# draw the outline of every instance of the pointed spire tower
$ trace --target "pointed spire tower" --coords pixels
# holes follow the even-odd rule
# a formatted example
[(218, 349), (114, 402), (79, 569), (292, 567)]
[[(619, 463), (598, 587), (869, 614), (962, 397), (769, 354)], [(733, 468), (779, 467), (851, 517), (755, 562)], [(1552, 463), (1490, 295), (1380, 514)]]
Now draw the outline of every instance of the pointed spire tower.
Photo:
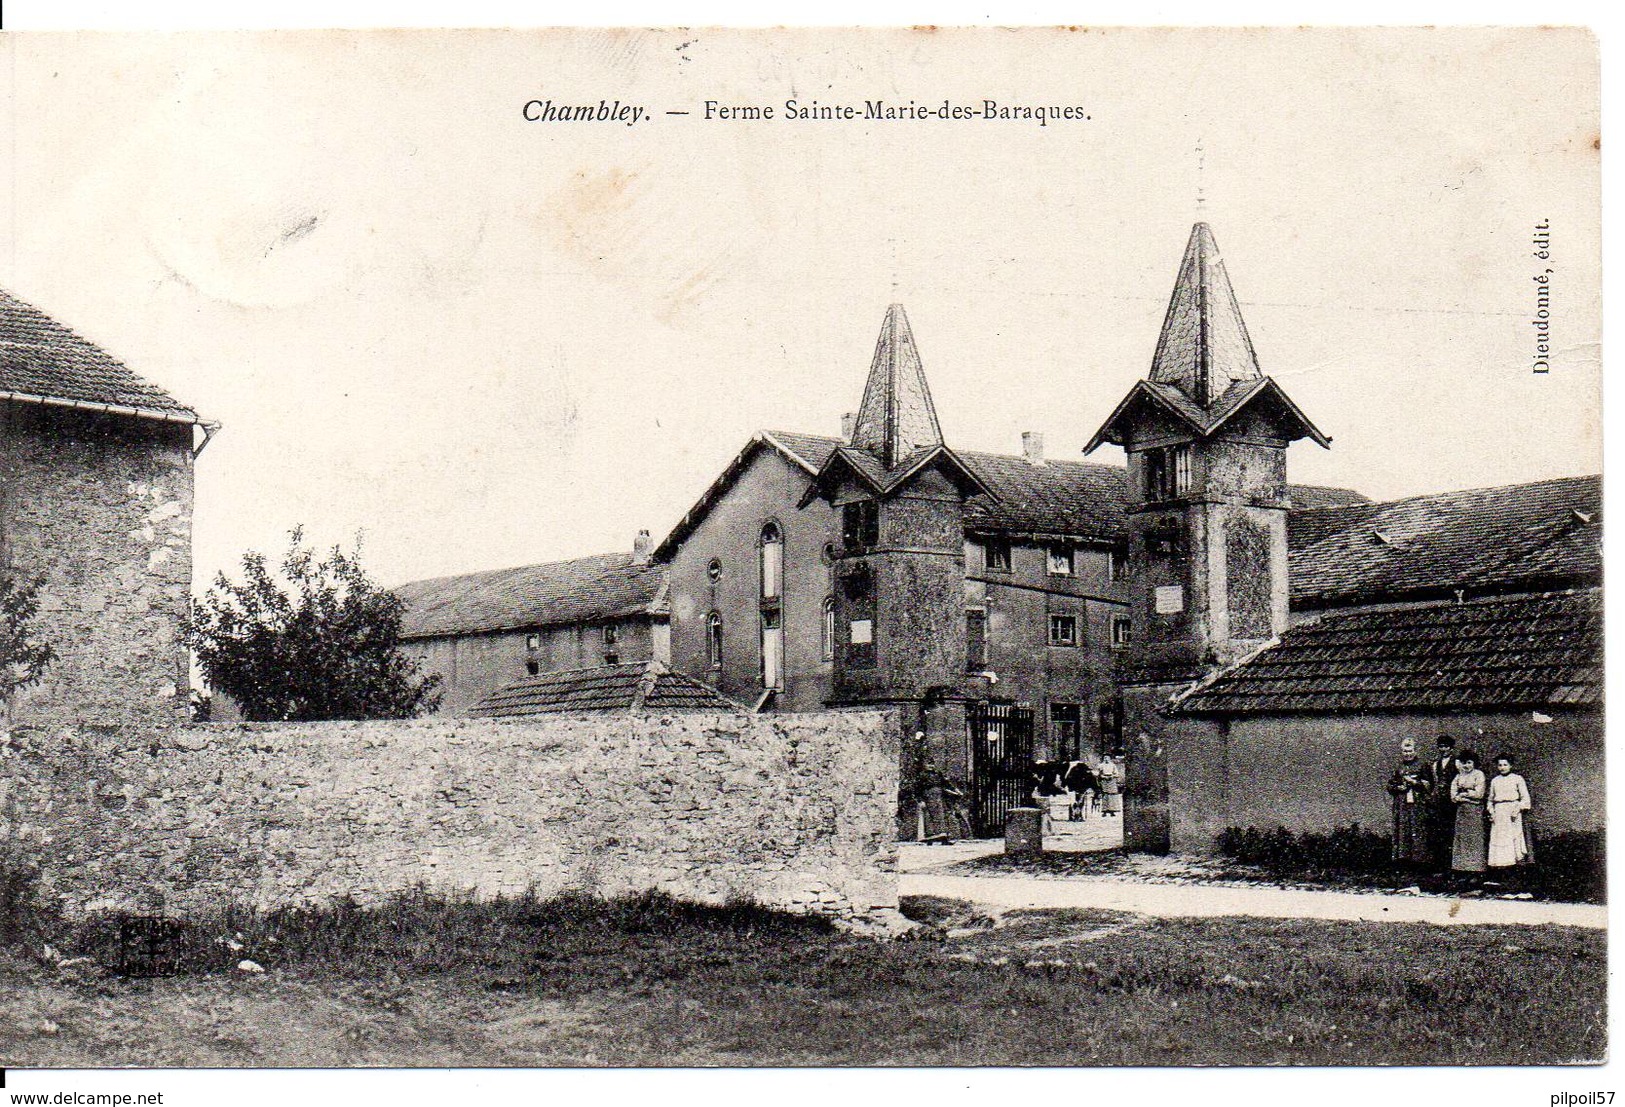
[(1209, 225), (1200, 222), (1194, 225), (1177, 277), (1149, 377), (1151, 381), (1175, 386), (1204, 408), (1235, 384), (1260, 378), (1262, 374), (1225, 267)]
[[(964, 529), (966, 501), (973, 495), (992, 496), (977, 474), (945, 444), (908, 318), (900, 304), (891, 304), (882, 324), (850, 443), (834, 449), (803, 498), (803, 507), (821, 498), (836, 510), (842, 538), (834, 568), (835, 643), (832, 703), (924, 702), (928, 691), (954, 687), (965, 678)], [(948, 727), (962, 746), (962, 718), (958, 730)]]
[(1198, 221), (1187, 242), (1148, 377), (1137, 382), (1088, 443), (1086, 453), (1109, 441), (1126, 451), (1130, 645), (1118, 661), (1122, 735), (1130, 738), (1124, 833), (1129, 849), (1165, 850), (1169, 841), (1166, 748), (1178, 743), (1159, 710), (1173, 693), (1285, 631), (1289, 616), (1286, 454), (1289, 443), (1307, 437), (1326, 447), (1330, 442), (1261, 369), (1212, 231)]
[(851, 442), (853, 447), (871, 452), (888, 471), (921, 450), (943, 445), (943, 436), (907, 316), (901, 303), (890, 304), (879, 335)]

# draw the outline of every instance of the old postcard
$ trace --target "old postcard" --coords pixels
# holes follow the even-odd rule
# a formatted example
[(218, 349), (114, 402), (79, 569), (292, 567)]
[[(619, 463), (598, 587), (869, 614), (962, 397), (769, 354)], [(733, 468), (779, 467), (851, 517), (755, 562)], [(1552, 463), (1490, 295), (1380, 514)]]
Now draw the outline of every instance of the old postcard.
[[(0, 780), (0, 1066), (30, 1092), (85, 1069), (533, 1069), (560, 1066), (1551, 1066), (1607, 1059), (1602, 603), (1600, 117), (1597, 43), (1584, 29), (1073, 29), (337, 31), (151, 34), (13, 33), (0, 38), (0, 696), (7, 712)], [(1612, 1103), (1579, 1077), (1524, 1085), (1561, 1107)], [(100, 1091), (147, 1095), (131, 1075), (101, 1074)]]

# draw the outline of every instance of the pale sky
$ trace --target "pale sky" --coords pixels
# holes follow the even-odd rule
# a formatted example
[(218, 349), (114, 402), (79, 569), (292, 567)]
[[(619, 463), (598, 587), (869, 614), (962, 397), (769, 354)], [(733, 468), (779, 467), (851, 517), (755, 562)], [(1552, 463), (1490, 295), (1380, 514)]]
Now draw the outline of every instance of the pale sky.
[[(1378, 498), (1600, 471), (1597, 70), (1589, 39), (1569, 31), (980, 31), (968, 32), (421, 32), (5, 36), (0, 54), (0, 284), (83, 333), (224, 427), (197, 464), (196, 559), (199, 585), (250, 548), (277, 551), (296, 522), (325, 544), (365, 532), (365, 563), (385, 583), (628, 548), (636, 528), (667, 531), (757, 428), (836, 433), (842, 412), (855, 409), (886, 304), (905, 303), (950, 444), (1016, 453), (1021, 430), (1043, 431), (1051, 457), (1073, 457), (1135, 379), (1146, 373), (1200, 190), (1263, 367), (1335, 441), (1330, 452), (1302, 442), (1289, 455), (1292, 480), (1350, 486)], [(907, 102), (1081, 105), (1088, 122), (704, 122), (704, 99), (733, 104)], [(622, 100), (655, 112), (645, 125), (525, 123), (526, 100)], [(1532, 375), (1536, 273), (1553, 267), (1551, 374)], [(1533, 258), (1530, 234), (1551, 223), (1553, 260)]]

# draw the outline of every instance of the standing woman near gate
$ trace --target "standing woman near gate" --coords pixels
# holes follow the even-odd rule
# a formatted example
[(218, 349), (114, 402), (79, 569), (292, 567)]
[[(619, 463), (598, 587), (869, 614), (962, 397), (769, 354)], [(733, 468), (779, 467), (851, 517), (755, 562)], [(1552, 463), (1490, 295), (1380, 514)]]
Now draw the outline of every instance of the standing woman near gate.
[(1123, 783), (1122, 749), (1114, 749), (1107, 757), (1103, 758), (1097, 773), (1101, 788), (1103, 817), (1120, 816), (1123, 809), (1122, 789)]

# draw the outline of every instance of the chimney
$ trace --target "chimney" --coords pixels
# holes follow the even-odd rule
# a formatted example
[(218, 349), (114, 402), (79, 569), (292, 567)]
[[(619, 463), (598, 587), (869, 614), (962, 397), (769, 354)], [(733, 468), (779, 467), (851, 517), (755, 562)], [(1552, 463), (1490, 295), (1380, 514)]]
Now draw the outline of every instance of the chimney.
[(849, 412), (842, 415), (841, 420), (841, 438), (844, 444), (851, 444), (855, 432), (856, 422), (856, 413)]
[(1022, 453), (1025, 460), (1030, 464), (1036, 466), (1041, 466), (1045, 465), (1043, 433), (1027, 431), (1021, 434)]
[(652, 541), (650, 531), (646, 529), (642, 529), (637, 532), (633, 546), (633, 559), (635, 564), (642, 565), (648, 564), (652, 550)]

